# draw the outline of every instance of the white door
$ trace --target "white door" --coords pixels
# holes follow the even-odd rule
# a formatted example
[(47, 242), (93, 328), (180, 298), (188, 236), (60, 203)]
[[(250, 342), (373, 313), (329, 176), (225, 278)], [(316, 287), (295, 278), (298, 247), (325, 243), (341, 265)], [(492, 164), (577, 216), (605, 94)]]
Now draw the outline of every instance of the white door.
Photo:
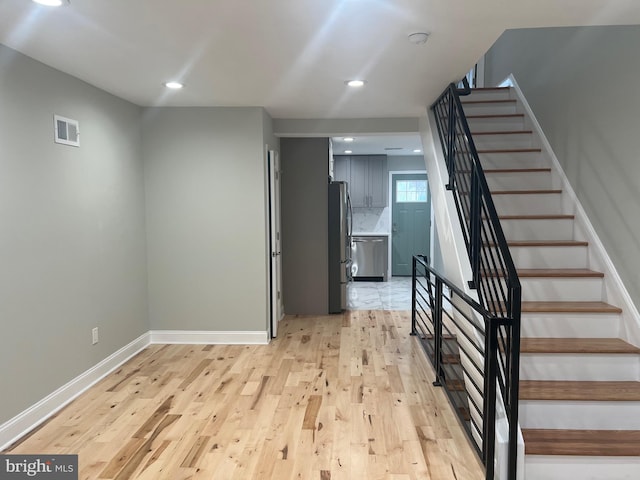
[(270, 282), (271, 286), (270, 301), (270, 322), (271, 336), (276, 338), (278, 323), (284, 315), (282, 289), (282, 262), (280, 208), (280, 178), (279, 157), (278, 152), (272, 150), (268, 150), (267, 158), (268, 162), (269, 182), (269, 218), (270, 240)]

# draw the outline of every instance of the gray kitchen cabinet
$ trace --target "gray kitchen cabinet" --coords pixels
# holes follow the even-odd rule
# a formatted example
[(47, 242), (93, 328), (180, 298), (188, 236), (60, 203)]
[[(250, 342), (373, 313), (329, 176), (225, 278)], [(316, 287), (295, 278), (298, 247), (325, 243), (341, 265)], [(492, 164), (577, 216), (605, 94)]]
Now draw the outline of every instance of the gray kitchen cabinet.
[(334, 155), (334, 173), (333, 180), (338, 181), (347, 181), (349, 185), (349, 192), (353, 208), (369, 207), (374, 208), (382, 208), (387, 206), (388, 197), (387, 162), (387, 155)]
[(352, 205), (355, 208), (369, 206), (369, 181), (368, 166), (369, 156), (351, 156), (351, 167), (349, 189)]
[(388, 196), (387, 161), (387, 157), (384, 155), (375, 155), (373, 156), (369, 156), (368, 168), (369, 200), (369, 207), (376, 207), (381, 208), (387, 206)]

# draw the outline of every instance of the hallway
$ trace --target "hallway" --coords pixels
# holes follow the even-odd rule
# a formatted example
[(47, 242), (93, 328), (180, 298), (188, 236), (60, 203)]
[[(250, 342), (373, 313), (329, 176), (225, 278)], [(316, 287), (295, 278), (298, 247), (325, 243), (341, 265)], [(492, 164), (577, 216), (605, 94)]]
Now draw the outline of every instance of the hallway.
[(350, 282), (347, 286), (347, 310), (382, 310), (393, 311), (398, 310), (411, 311), (411, 277), (391, 277), (387, 282)]

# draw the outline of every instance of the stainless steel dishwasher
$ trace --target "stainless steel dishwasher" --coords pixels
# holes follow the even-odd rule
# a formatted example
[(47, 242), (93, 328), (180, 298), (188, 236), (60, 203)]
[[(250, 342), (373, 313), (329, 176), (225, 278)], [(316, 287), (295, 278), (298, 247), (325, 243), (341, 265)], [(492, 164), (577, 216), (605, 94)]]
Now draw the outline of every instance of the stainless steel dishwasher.
[(354, 236), (352, 239), (352, 275), (355, 280), (360, 280), (387, 281), (387, 236)]

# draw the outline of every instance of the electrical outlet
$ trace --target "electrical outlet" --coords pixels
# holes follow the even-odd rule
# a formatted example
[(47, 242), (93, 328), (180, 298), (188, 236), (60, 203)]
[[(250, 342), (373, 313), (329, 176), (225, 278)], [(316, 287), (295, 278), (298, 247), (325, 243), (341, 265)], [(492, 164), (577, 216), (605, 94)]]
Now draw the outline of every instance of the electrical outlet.
[(94, 345), (98, 343), (99, 339), (99, 334), (98, 327), (96, 327), (92, 329), (92, 345)]

